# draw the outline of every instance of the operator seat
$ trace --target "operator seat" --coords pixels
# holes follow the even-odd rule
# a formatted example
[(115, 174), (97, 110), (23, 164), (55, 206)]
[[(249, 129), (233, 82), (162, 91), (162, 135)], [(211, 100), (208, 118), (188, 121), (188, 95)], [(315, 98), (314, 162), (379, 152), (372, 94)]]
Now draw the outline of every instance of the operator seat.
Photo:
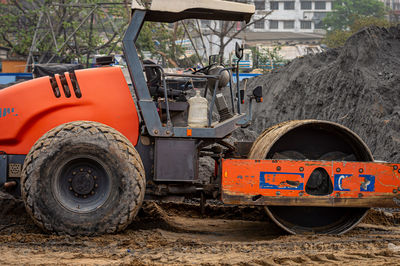
[(157, 98), (158, 96), (159, 89), (162, 85), (162, 75), (161, 70), (157, 67), (153, 67), (149, 65), (153, 65), (155, 66), (157, 65), (154, 61), (146, 59), (147, 60), (143, 60), (144, 68), (145, 75), (147, 80), (147, 85), (149, 89), (151, 96), (152, 96)]

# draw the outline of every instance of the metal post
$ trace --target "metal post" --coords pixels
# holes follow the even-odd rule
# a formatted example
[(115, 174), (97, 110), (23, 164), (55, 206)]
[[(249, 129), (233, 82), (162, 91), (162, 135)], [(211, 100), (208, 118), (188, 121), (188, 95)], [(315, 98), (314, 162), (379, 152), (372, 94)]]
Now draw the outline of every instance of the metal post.
[(191, 36), (186, 26), (183, 22), (182, 20), (181, 22), (182, 24), (186, 33), (187, 34), (192, 45), (195, 51), (196, 55), (198, 58), (201, 64), (204, 66), (203, 61), (199, 54), (197, 49)]
[[(170, 136), (173, 132), (170, 130), (162, 127), (161, 121), (152, 97), (150, 94), (146, 81), (143, 74), (143, 67), (140, 61), (139, 55), (138, 55), (135, 43), (138, 37), (141, 28), (142, 28), (146, 12), (147, 11), (135, 10), (132, 16), (132, 19), (125, 34), (123, 41), (123, 46), (129, 71), (135, 92), (139, 107), (139, 110), (145, 124), (150, 135), (155, 136)], [(135, 95), (132, 95), (133, 99)]]
[(237, 81), (236, 79), (237, 83), (237, 91), (238, 99), (237, 104), (238, 114), (241, 114), (241, 101), (240, 88), (239, 71), (239, 66), (240, 60), (238, 60), (237, 63), (236, 73)]
[(89, 66), (89, 63), (90, 55), (92, 47), (92, 41), (93, 27), (94, 17), (94, 13), (92, 13), (91, 16), (90, 28), (89, 33), (89, 44), (88, 42), (89, 48), (87, 54), (86, 68), (90, 67)]
[(31, 47), (30, 48), (28, 57), (25, 68), (24, 72), (27, 72), (28, 68), (30, 64), (31, 59), (32, 59), (32, 63), (34, 63), (33, 54), (33, 50), (36, 46), (36, 41), (37, 35), (39, 28), (43, 15), (43, 11), (42, 11), (39, 18), (38, 23), (37, 23), (33, 38)]
[(206, 46), (204, 41), (204, 37), (202, 32), (200, 24), (198, 19), (196, 19), (196, 23), (199, 31), (200, 36), (204, 51), (203, 56), (204, 58), (204, 54), (207, 60), (208, 58), (208, 54)]
[(6, 154), (2, 153), (0, 153), (0, 187), (6, 183), (7, 179), (7, 174), (8, 160), (8, 156)]
[(235, 114), (234, 96), (233, 87), (232, 85), (233, 79), (232, 71), (228, 71), (230, 72), (230, 79), (229, 83), (231, 98), (232, 114)]
[(54, 29), (52, 24), (51, 19), (49, 15), (49, 13), (46, 13), (49, 24), (51, 30), (52, 36), (56, 50), (58, 50), (57, 40), (56, 39)]
[(216, 94), (219, 83), (219, 78), (217, 78), (215, 83), (212, 99), (210, 106), (210, 109), (208, 117), (208, 127), (211, 127), (212, 119), (213, 108), (215, 103), (216, 98)]

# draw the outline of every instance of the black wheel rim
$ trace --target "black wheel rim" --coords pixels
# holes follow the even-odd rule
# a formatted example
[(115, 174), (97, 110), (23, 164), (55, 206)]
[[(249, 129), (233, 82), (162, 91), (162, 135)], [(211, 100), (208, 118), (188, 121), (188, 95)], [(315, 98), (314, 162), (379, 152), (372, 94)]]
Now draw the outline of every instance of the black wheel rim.
[(89, 213), (94, 211), (103, 206), (109, 197), (111, 192), (111, 177), (109, 169), (98, 159), (89, 155), (84, 156), (78, 156), (64, 161), (58, 169), (53, 180), (52, 189), (55, 198), (62, 206), (70, 211), (77, 213)]

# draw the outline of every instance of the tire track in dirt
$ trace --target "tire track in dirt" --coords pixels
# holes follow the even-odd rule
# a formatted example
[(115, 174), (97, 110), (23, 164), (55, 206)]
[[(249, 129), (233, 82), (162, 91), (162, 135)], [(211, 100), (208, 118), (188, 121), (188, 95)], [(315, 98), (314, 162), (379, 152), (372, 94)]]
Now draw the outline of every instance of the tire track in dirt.
[(214, 265), (297, 265), (302, 264), (313, 265), (322, 264), (337, 265), (345, 263), (358, 264), (372, 264), (376, 265), (397, 264), (400, 259), (400, 230), (398, 213), (391, 213), (392, 220), (382, 225), (381, 216), (386, 214), (381, 210), (373, 211), (365, 221), (379, 221), (375, 224), (362, 224), (343, 236), (309, 235), (287, 235), (274, 225), (259, 208), (253, 207), (222, 206), (213, 204), (207, 205), (206, 215), (202, 217), (198, 206), (193, 204), (170, 203), (158, 204), (151, 202), (145, 205), (134, 222), (123, 233), (96, 237), (76, 237), (52, 235), (41, 232), (26, 216), (20, 209), (14, 213), (10, 210), (0, 221), (0, 228), (11, 222), (10, 226), (0, 230), (1, 264), (93, 264), (102, 265), (125, 264), (140, 265), (191, 264)]

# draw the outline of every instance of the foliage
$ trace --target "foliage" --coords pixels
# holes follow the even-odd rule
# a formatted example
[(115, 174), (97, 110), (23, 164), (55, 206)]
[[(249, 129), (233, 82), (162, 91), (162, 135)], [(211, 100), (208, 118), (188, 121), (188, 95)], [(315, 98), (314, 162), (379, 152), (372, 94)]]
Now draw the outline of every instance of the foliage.
[(392, 25), (391, 24), (388, 20), (384, 18), (368, 17), (358, 17), (350, 27), (350, 30), (355, 33), (365, 27), (373, 26), (384, 27), (389, 27)]
[(151, 22), (145, 22), (145, 23), (141, 31), (136, 44), (139, 52), (142, 58), (145, 58), (144, 52), (150, 53), (152, 58), (159, 58), (167, 65), (175, 67), (177, 66), (177, 61), (185, 56), (185, 49), (179, 41), (184, 40), (184, 32), (181, 26), (177, 23), (172, 24)]
[(188, 69), (191, 68), (195, 68), (193, 67), (199, 64), (199, 63), (198, 59), (196, 55), (190, 55), (192, 56), (187, 56), (181, 57), (178, 61), (178, 65), (182, 68)]
[(264, 48), (258, 49), (254, 47), (250, 50), (252, 50), (253, 58), (255, 58), (256, 59), (252, 61), (255, 62), (254, 68), (262, 68), (264, 73), (268, 71), (268, 69), (264, 66), (271, 66), (272, 69), (276, 68), (279, 65), (288, 62), (280, 55), (279, 51), (280, 52), (282, 48), (283, 47), (279, 45), (272, 48)]
[[(0, 8), (0, 45), (10, 48), (12, 54), (22, 56), (28, 56), (34, 38), (37, 25), (39, 25), (36, 36), (36, 43), (34, 52), (37, 56), (37, 62), (44, 62), (51, 57), (55, 55), (62, 61), (69, 61), (75, 58), (83, 58), (86, 53), (109, 53), (112, 51), (118, 53), (122, 50), (118, 45), (120, 42), (120, 37), (128, 23), (129, 19), (129, 3), (125, 1), (127, 5), (114, 3), (110, 0), (87, 0), (83, 1), (71, 0), (61, 0), (57, 2), (46, 0), (25, 0), (23, 1), (1, 1)], [(78, 27), (82, 23), (81, 27), (77, 30), (75, 35), (71, 35)], [(91, 31), (91, 23), (93, 13), (93, 26)]]
[(351, 31), (337, 30), (333, 30), (335, 31), (328, 32), (323, 41), (323, 43), (329, 47), (330, 48), (334, 48), (338, 47), (343, 46), (346, 41), (352, 34), (352, 32)]
[(323, 42), (329, 47), (332, 48), (343, 46), (348, 38), (355, 33), (365, 27), (374, 26), (384, 27), (388, 27), (391, 25), (390, 22), (383, 18), (380, 18), (369, 16), (365, 17), (359, 17), (354, 20), (353, 24), (351, 24), (348, 30), (336, 30), (328, 32)]
[(333, 12), (329, 13), (323, 21), (326, 29), (333, 32), (340, 30), (346, 30), (352, 25), (361, 17), (372, 17), (380, 19), (383, 19), (385, 12), (385, 8), (383, 2), (376, 0), (337, 0), (333, 2)]
[(284, 60), (282, 56), (278, 53), (281, 51), (282, 47), (283, 46), (276, 46), (271, 49), (267, 48), (265, 48), (261, 49), (260, 55), (259, 58), (259, 62), (261, 62), (263, 64), (267, 63), (268, 61), (277, 62), (283, 62)]

